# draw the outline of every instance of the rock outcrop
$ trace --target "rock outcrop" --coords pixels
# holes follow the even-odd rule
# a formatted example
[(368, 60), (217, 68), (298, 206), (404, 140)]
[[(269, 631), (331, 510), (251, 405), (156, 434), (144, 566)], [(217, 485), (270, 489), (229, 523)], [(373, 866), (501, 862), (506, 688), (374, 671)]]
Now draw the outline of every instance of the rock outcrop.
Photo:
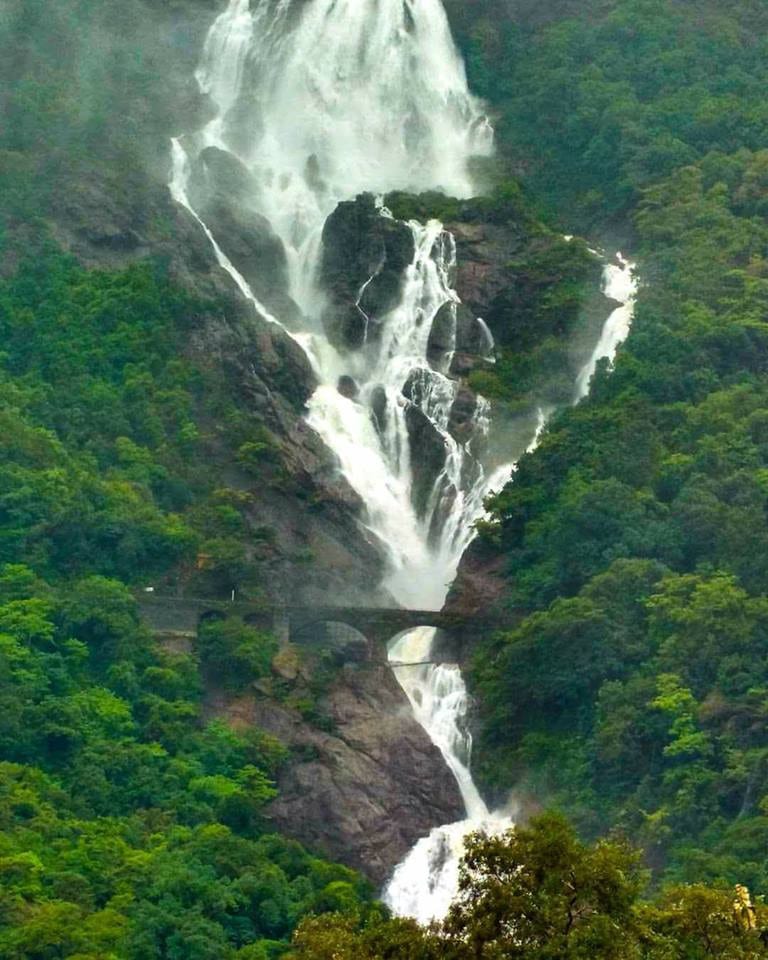
[[(194, 217), (172, 200), (167, 187), (171, 153), (165, 140), (166, 168), (162, 179), (141, 168), (133, 170), (129, 187), (111, 162), (91, 157), (62, 171), (60, 185), (46, 214), (47, 227), (58, 243), (89, 268), (119, 269), (151, 257), (190, 298), (182, 348), (184, 356), (214, 384), (221, 385), (244, 418), (262, 426), (271, 439), (272, 457), (255, 476), (239, 462), (225, 423), (200, 408), (201, 456), (218, 467), (222, 484), (248, 496), (246, 519), (250, 532), (246, 537), (248, 558), (255, 564), (261, 589), (274, 598), (290, 596), (302, 603), (324, 602), (330, 593), (343, 602), (386, 604), (392, 599), (377, 588), (383, 576), (382, 549), (360, 522), (362, 503), (341, 474), (335, 457), (305, 421), (305, 405), (315, 387), (315, 378), (304, 351), (279, 325), (266, 321), (243, 296), (218, 263), (209, 240)], [(251, 270), (254, 283), (269, 272), (277, 275), (276, 296), (281, 296), (279, 280), (284, 254), (270, 230), (235, 233), (233, 243), (242, 244), (242, 270)], [(12, 271), (27, 243), (28, 224), (10, 224), (1, 270)], [(232, 163), (225, 169), (220, 157), (208, 153), (209, 166), (218, 165), (216, 178), (241, 175)]]
[(406, 224), (381, 215), (375, 200), (371, 194), (363, 194), (355, 200), (340, 203), (328, 219), (323, 230), (323, 249), (320, 278), (328, 298), (324, 321), (329, 340), (339, 349), (350, 350), (359, 349), (366, 341), (378, 339), (381, 318), (397, 304), (402, 287), (405, 271), (412, 261), (415, 253), (413, 234)]
[(269, 806), (268, 816), (275, 827), (332, 858), (357, 868), (380, 886), (419, 838), (426, 836), (435, 825), (462, 819), (463, 807), (457, 786), (439, 753), (415, 721), (399, 686), (387, 666), (364, 665), (343, 667), (323, 701), (327, 731), (308, 724), (297, 711), (262, 696), (249, 696), (233, 701), (214, 694), (209, 703), (210, 711), (225, 715), (234, 726), (255, 724), (274, 735), (290, 748), (295, 757), (278, 776), (279, 797)]
[(249, 285), (258, 301), (290, 327), (299, 327), (301, 323), (300, 310), (288, 294), (287, 258), (282, 242), (274, 232), (268, 220), (254, 209), (252, 198), (258, 194), (251, 172), (233, 155), (215, 147), (208, 147), (201, 152), (195, 164), (190, 187), (190, 198), (194, 207), (213, 234), (222, 250)]

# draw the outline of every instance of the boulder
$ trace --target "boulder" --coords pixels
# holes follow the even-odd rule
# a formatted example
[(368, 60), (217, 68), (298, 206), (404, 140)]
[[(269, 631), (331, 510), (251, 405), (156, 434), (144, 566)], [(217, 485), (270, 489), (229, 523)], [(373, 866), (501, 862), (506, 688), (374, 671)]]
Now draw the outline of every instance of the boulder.
[(380, 436), (383, 434), (387, 427), (387, 419), (388, 417), (386, 392), (383, 386), (377, 385), (372, 392), (370, 401), (371, 417)]
[(461, 819), (465, 813), (457, 785), (440, 754), (415, 720), (404, 694), (388, 667), (368, 664), (343, 669), (322, 705), (333, 726), (330, 732), (318, 730), (284, 705), (259, 698), (243, 719), (276, 736), (291, 749), (295, 759), (278, 774), (279, 796), (266, 811), (273, 826), (333, 859), (358, 869), (380, 887), (416, 842), (437, 825)]
[(449, 302), (441, 307), (434, 318), (428, 341), (427, 352), (427, 360), (435, 370), (443, 370), (456, 347), (457, 329), (457, 304)]
[(418, 516), (424, 516), (429, 499), (434, 487), (436, 479), (444, 468), (448, 451), (445, 440), (425, 414), (414, 403), (409, 403), (406, 410), (406, 421), (412, 451), (417, 451), (417, 455), (412, 457), (411, 465), (412, 471), (412, 500)]
[(348, 375), (343, 375), (338, 379), (337, 388), (339, 394), (348, 399), (354, 400), (358, 398), (360, 390), (358, 383), (354, 378)]
[(473, 437), (478, 405), (477, 397), (471, 389), (462, 383), (458, 391), (451, 409), (449, 424), (449, 431), (456, 441), (460, 443), (467, 443)]
[(382, 317), (397, 304), (401, 293), (404, 274), (416, 254), (413, 235), (408, 225), (382, 215), (372, 194), (362, 194), (354, 200), (340, 203), (324, 226), (320, 278), (328, 299), (324, 320), (329, 339), (340, 350), (358, 350), (367, 340), (376, 338)]

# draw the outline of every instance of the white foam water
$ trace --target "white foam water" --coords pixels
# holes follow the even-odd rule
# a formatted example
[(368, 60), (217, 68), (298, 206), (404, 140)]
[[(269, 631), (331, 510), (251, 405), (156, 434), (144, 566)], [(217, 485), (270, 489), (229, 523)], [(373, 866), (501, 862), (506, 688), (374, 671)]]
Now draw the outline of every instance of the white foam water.
[(616, 256), (617, 264), (607, 264), (604, 269), (603, 280), (603, 291), (607, 297), (619, 302), (619, 306), (611, 313), (603, 327), (600, 338), (591, 356), (578, 375), (575, 392), (575, 402), (579, 401), (589, 394), (590, 385), (598, 364), (602, 359), (608, 359), (610, 365), (614, 362), (619, 346), (625, 341), (630, 331), (634, 315), (638, 284), (634, 265), (618, 253)]
[[(475, 785), (470, 772), (471, 736), (467, 727), (468, 694), (460, 669), (454, 665), (430, 663), (436, 632), (429, 628), (420, 628), (395, 639), (389, 650), (390, 662), (405, 666), (394, 666), (396, 675), (411, 704), (416, 718), (441, 752), (460, 788), (467, 815), (464, 820), (435, 828), (428, 836), (420, 840), (395, 871), (384, 893), (384, 900), (397, 915), (412, 917), (425, 924), (443, 918), (458, 891), (459, 867), (466, 837), (473, 832), (500, 834), (514, 827), (514, 809), (489, 811)], [(618, 265), (607, 265), (604, 272), (604, 293), (620, 303), (605, 322), (597, 345), (579, 374), (574, 403), (586, 397), (598, 363), (606, 358), (612, 363), (619, 347), (630, 331), (638, 285), (633, 266), (619, 254)], [(526, 452), (534, 452), (554, 409), (539, 409), (536, 432)], [(501, 468), (488, 485), (501, 487), (514, 475), (515, 465)]]
[[(441, 0), (232, 0), (209, 31), (196, 79), (215, 105), (216, 116), (199, 134), (174, 143), (172, 191), (191, 210), (188, 187), (193, 159), (206, 147), (214, 146), (235, 155), (253, 175), (252, 207), (267, 217), (288, 252), (290, 292), (306, 317), (305, 329), (289, 331), (309, 356), (320, 384), (309, 404), (308, 421), (338, 457), (341, 470), (366, 505), (365, 524), (387, 552), (389, 574), (384, 585), (399, 604), (439, 609), (490, 485), (485, 470), (472, 451), (472, 438), (461, 444), (451, 434), (448, 423), (459, 385), (446, 375), (450, 354), (439, 371), (427, 361), (427, 345), (434, 318), (445, 305), (454, 310), (459, 300), (448, 279), (455, 260), (455, 243), (438, 222), (410, 223), (416, 251), (398, 304), (382, 321), (380, 342), (354, 354), (338, 352), (328, 341), (320, 321), (324, 297), (316, 282), (323, 225), (340, 200), (368, 191), (443, 189), (455, 197), (471, 195), (470, 160), (491, 153), (493, 133), (479, 102), (468, 91), (463, 65), (455, 48)], [(407, 403), (416, 404), (431, 422), (446, 452), (445, 465), (425, 506), (415, 509)], [(263, 315), (280, 322), (266, 310), (203, 223), (221, 264)], [(335, 389), (341, 375), (353, 375), (361, 390), (353, 401)], [(486, 429), (487, 405), (479, 401), (472, 433)], [(415, 381), (420, 389), (406, 402), (404, 388)], [(372, 417), (375, 403), (379, 404), (378, 431)]]

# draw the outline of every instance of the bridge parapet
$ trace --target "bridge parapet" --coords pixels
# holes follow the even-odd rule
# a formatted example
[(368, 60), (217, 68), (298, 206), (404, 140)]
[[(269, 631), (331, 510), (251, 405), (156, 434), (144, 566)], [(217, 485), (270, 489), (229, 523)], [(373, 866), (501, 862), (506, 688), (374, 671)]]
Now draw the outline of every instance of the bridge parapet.
[[(461, 616), (454, 613), (396, 608), (280, 606), (248, 601), (175, 597), (152, 593), (142, 593), (137, 598), (142, 619), (153, 632), (196, 636), (200, 623), (208, 617), (239, 616), (275, 633), (281, 644), (304, 642), (314, 626), (342, 624), (355, 629), (370, 642), (370, 659), (386, 660), (386, 648), (393, 638), (404, 631), (422, 626), (436, 628), (449, 635), (466, 636), (468, 632), (485, 634), (514, 627), (522, 619), (522, 614)], [(461, 659), (460, 652), (449, 643), (442, 645), (446, 651), (444, 659)]]

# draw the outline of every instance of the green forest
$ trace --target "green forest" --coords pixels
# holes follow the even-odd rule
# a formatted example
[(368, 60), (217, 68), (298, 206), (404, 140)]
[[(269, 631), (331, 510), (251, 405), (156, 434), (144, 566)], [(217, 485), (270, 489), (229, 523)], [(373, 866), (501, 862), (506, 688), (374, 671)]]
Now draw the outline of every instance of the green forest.
[(599, 370), (590, 398), (552, 423), (535, 455), (524, 458), (515, 481), (492, 504), (493, 520), (481, 531), (488, 551), (503, 554), (510, 607), (531, 613), (516, 631), (495, 638), (474, 658), (473, 681), (483, 717), (481, 763), (486, 784), (501, 791), (520, 784), (536, 801), (566, 810), (588, 836), (618, 828), (642, 846), (657, 884), (702, 881), (768, 890), (768, 744), (765, 733), (768, 522), (766, 410), (768, 406), (768, 270), (766, 110), (761, 91), (766, 74), (765, 8), (750, 2), (722, 5), (638, 1), (584, 5), (579, 15), (549, 23), (477, 21), (464, 34), (471, 77), (500, 113), (504, 159), (548, 215), (628, 238), (642, 278), (634, 329), (613, 370)]
[(140, 621), (131, 587), (171, 572), (188, 577), (199, 549), (210, 559), (204, 589), (247, 574), (241, 515), (243, 496), (216, 485), (215, 467), (200, 471), (195, 415), (204, 376), (177, 358), (189, 304), (153, 264), (118, 272), (86, 271), (44, 242), (0, 287), (0, 329), (2, 333), (0, 495), (0, 956), (16, 960), (59, 958), (268, 958), (282, 954), (299, 917), (368, 903), (372, 891), (354, 871), (328, 863), (272, 832), (261, 810), (275, 794), (274, 775), (289, 758), (285, 746), (257, 730), (244, 734), (203, 713), (203, 674), (210, 661), (226, 668), (216, 682), (236, 683), (268, 673), (274, 639), (236, 620), (212, 624), (201, 640), (198, 657), (162, 650)]
[[(208, 629), (195, 655), (162, 649), (140, 622), (133, 591), (159, 579), (219, 592), (235, 581), (259, 596), (244, 517), (251, 494), (227, 486), (209, 444), (211, 421), (220, 424), (217, 442), (261, 484), (277, 482), (269, 433), (240, 414), (231, 388), (186, 358), (183, 347), (198, 314), (228, 309), (179, 287), (160, 255), (126, 266), (87, 268), (64, 250), (45, 222), (46, 207), (91, 170), (136, 172), (119, 189), (145, 191), (158, 159), (152, 136), (167, 134), (185, 91), (161, 76), (170, 52), (141, 21), (141, 4), (13, 0), (0, 8), (0, 749), (0, 958), (14, 960), (452, 960), (748, 960), (768, 956), (762, 896), (768, 896), (768, 354), (768, 8), (759, 0), (553, 0), (549, 5), (500, 0), (446, 2), (474, 91), (489, 103), (500, 147), (484, 171), (498, 199), (561, 232), (581, 234), (632, 256), (642, 280), (634, 328), (613, 369), (599, 367), (589, 399), (559, 414), (480, 526), (480, 552), (503, 561), (506, 606), (527, 617), (475, 650), (468, 678), (478, 705), (477, 772), (490, 797), (516, 796), (531, 811), (549, 810), (507, 838), (474, 837), (462, 868), (461, 895), (442, 925), (429, 930), (389, 917), (365, 879), (274, 832), (264, 812), (290, 751), (259, 729), (239, 733), (204, 710), (206, 680), (230, 686), (268, 674), (275, 638), (236, 620)], [(126, 46), (105, 62), (88, 57), (89, 39), (108, 27), (125, 38)], [(512, 362), (495, 373), (498, 395), (517, 395)], [(757, 906), (734, 910), (734, 885), (748, 886)]]

